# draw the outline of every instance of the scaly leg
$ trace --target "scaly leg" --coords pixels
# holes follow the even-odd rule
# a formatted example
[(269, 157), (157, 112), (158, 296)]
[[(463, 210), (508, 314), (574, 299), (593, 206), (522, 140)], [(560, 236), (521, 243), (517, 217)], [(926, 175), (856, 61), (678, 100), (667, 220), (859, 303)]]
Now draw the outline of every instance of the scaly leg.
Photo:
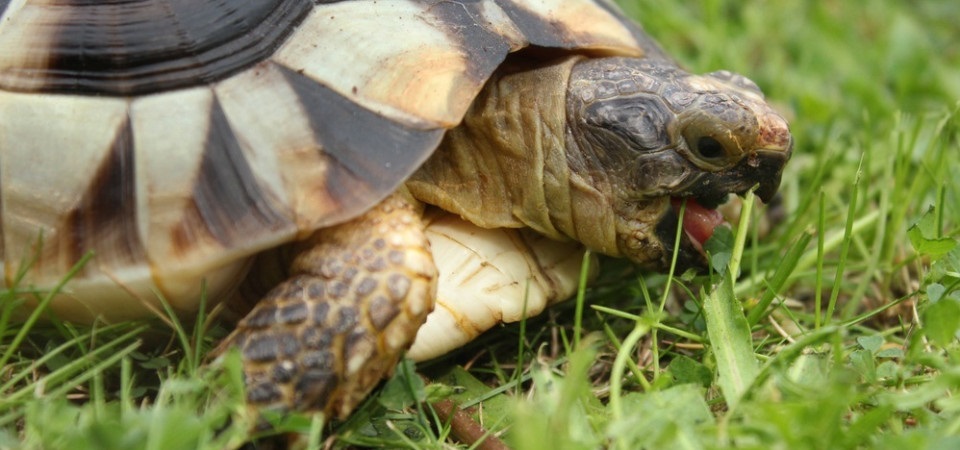
[(292, 264), (289, 278), (269, 292), (239, 324), (221, 347), (241, 347), (249, 404), (266, 409), (323, 411), (344, 418), (396, 364), (401, 353), (407, 349), (433, 306), (437, 275), (418, 210), (400, 194), (390, 197), (365, 214), (349, 222), (319, 231), (304, 244)]

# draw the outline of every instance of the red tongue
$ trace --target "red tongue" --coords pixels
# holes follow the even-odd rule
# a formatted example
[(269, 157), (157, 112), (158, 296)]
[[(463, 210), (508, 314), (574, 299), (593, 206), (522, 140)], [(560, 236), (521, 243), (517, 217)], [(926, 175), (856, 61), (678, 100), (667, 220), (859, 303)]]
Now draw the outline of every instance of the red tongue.
[(686, 205), (683, 220), (683, 229), (696, 243), (701, 245), (711, 237), (716, 227), (723, 223), (724, 219), (722, 215), (719, 211), (706, 208), (697, 203), (695, 199), (686, 198), (688, 199), (673, 198), (671, 201), (675, 210), (679, 213), (681, 202), (685, 201)]

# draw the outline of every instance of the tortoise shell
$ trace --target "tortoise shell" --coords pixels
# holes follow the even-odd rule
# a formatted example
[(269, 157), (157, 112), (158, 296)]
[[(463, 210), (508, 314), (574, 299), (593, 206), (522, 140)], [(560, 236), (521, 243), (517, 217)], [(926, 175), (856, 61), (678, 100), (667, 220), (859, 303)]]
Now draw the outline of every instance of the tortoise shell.
[(222, 292), (236, 284), (252, 255), (357, 216), (397, 188), (436, 148), (445, 130), (457, 124), (492, 72), (512, 53), (530, 47), (606, 55), (663, 55), (642, 31), (605, 0), (460, 0), (326, 1), (288, 0), (143, 0), (120, 2), (82, 2), (59, 0), (0, 1), (0, 191), (4, 284), (52, 288), (89, 252), (94, 254), (53, 303), (54, 312), (71, 320), (116, 319), (140, 316), (155, 308), (158, 293), (180, 311), (195, 310), (202, 279), (210, 292)]

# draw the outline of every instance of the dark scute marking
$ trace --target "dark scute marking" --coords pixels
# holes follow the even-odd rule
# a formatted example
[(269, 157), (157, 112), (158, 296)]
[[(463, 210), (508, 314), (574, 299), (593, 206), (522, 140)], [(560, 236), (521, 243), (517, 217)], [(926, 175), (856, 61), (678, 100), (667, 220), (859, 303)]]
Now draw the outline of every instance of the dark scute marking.
[[(320, 302), (321, 296), (312, 297), (312, 295), (311, 300), (314, 300), (313, 305), (313, 321), (315, 326), (318, 326), (322, 324), (326, 323), (327, 318), (330, 308), (329, 304), (324, 302)], [(319, 282), (315, 284), (321, 285)]]
[(242, 349), (246, 344), (251, 334), (249, 333), (235, 333), (229, 343), (229, 348), (233, 348)]
[(331, 162), (325, 185), (331, 197), (348, 206), (363, 209), (392, 191), (416, 169), (436, 148), (443, 134), (443, 129), (420, 129), (394, 121), (364, 108), (331, 90), (300, 74), (281, 67), (282, 72), (298, 96), (324, 154)]
[(323, 325), (319, 323), (315, 323), (312, 327), (305, 329), (302, 333), (301, 340), (305, 347), (312, 349), (321, 349), (330, 347), (334, 338), (334, 333), (330, 330), (323, 328), (319, 328)]
[(304, 289), (304, 277), (300, 276), (290, 280), (282, 285), (282, 289), (279, 290), (278, 298), (287, 299), (298, 299), (303, 297)]
[(361, 298), (365, 297), (371, 293), (376, 289), (378, 283), (372, 278), (364, 278), (358, 285), (355, 290), (356, 295)]
[[(243, 243), (266, 232), (273, 233), (291, 225), (290, 221), (272, 206), (280, 203), (261, 189), (218, 102), (214, 101), (211, 110), (211, 124), (201, 165), (194, 189), (194, 198), (196, 213), (211, 236), (226, 247)], [(183, 226), (196, 225), (184, 222)], [(175, 236), (175, 242), (183, 241)]]
[(45, 6), (52, 13), (37, 20), (63, 16), (62, 22), (45, 25), (55, 27), (56, 33), (50, 48), (30, 50), (50, 54), (49, 66), (12, 68), (5, 71), (3, 78), (9, 80), (2, 88), (15, 90), (20, 86), (29, 86), (30, 78), (38, 77), (46, 82), (41, 91), (80, 94), (130, 96), (188, 87), (220, 80), (266, 59), (279, 47), (313, 7), (310, 0), (267, 0), (226, 2), (221, 0), (131, 0), (127, 1), (71, 1)]
[(345, 261), (342, 261), (336, 258), (326, 258), (321, 265), (318, 273), (327, 278), (333, 278), (340, 274), (343, 270), (345, 266)]
[(398, 250), (393, 250), (388, 253), (388, 259), (392, 264), (397, 265), (402, 265), (404, 261), (404, 253)]
[(290, 324), (302, 323), (308, 318), (309, 312), (306, 303), (300, 302), (282, 307), (279, 311), (279, 319), (281, 323)]
[(304, 354), (301, 360), (304, 367), (311, 369), (321, 369), (330, 370), (334, 365), (334, 355), (329, 351), (323, 350), (321, 351), (309, 351)]
[(324, 384), (333, 376), (332, 371), (319, 369), (310, 369), (305, 371), (301, 377), (300, 383), (298, 383), (298, 390), (311, 391), (309, 387)]
[(445, 31), (450, 38), (459, 44), (460, 49), (468, 55), (467, 62), (467, 76), (476, 81), (478, 85), (482, 84), (499, 65), (510, 51), (510, 45), (504, 37), (483, 26), (484, 21), (481, 2), (438, 2), (430, 7), (430, 13), (440, 20), (442, 25), (441, 29)]
[(324, 294), (325, 290), (325, 283), (321, 281), (317, 280), (312, 280), (307, 286), (307, 300), (314, 300), (322, 298)]
[(291, 360), (283, 360), (273, 366), (272, 377), (275, 382), (280, 383), (286, 383), (292, 381), (296, 374), (296, 366)]
[(342, 278), (345, 283), (351, 283), (356, 276), (359, 272), (356, 267), (348, 267), (344, 270)]
[(242, 326), (260, 329), (269, 327), (277, 323), (276, 316), (276, 307), (268, 304), (263, 304), (257, 306), (251, 313), (244, 318)]
[(383, 270), (387, 268), (388, 266), (385, 260), (381, 256), (369, 261), (364, 264), (365, 269), (371, 272), (378, 272)]
[(276, 336), (272, 334), (263, 333), (259, 333), (249, 337), (243, 349), (243, 356), (246, 360), (254, 362), (267, 362), (277, 359), (278, 349), (278, 341)]
[(2, 17), (9, 5), (10, 1), (11, 0), (0, 0), (0, 17)]
[(395, 304), (384, 297), (378, 295), (371, 303), (369, 310), (370, 321), (378, 331), (383, 331), (398, 314), (400, 310)]
[(295, 334), (291, 333), (279, 333), (277, 336), (277, 340), (279, 352), (282, 357), (290, 358), (298, 355), (301, 350), (301, 345)]
[(247, 390), (247, 401), (253, 404), (268, 404), (278, 402), (282, 397), (282, 393), (279, 387), (270, 381), (260, 381), (253, 383), (248, 383)]
[(520, 6), (513, 0), (494, 0), (517, 26), (531, 44), (537, 46), (555, 48), (570, 48), (574, 42), (572, 34), (562, 23), (544, 20), (544, 18)]
[(125, 120), (119, 128), (107, 156), (92, 176), (92, 181), (76, 207), (67, 215), (61, 228), (63, 244), (56, 250), (71, 252), (71, 261), (77, 261), (88, 251), (97, 251), (97, 266), (118, 267), (135, 265), (146, 261), (146, 254), (140, 238), (137, 218), (136, 181), (133, 142), (133, 132), (129, 120)]
[(358, 313), (355, 308), (346, 307), (339, 310), (337, 318), (335, 323), (333, 323), (331, 329), (336, 333), (343, 333), (354, 327), (358, 322)]
[(348, 355), (351, 359), (360, 357), (369, 362), (371, 356), (375, 351), (375, 343), (372, 341), (374, 336), (366, 330), (356, 329), (344, 339), (342, 355)]
[(316, 369), (308, 369), (301, 376), (295, 387), (294, 391), (297, 397), (295, 401), (297, 409), (303, 410), (314, 409), (325, 409), (327, 400), (337, 384), (336, 375), (328, 370)]
[(395, 274), (389, 277), (387, 285), (387, 291), (393, 301), (400, 301), (406, 297), (409, 291), (411, 284), (410, 278), (400, 274)]
[(344, 297), (349, 291), (349, 285), (346, 283), (338, 280), (334, 281), (328, 285), (327, 292), (332, 299), (339, 299)]

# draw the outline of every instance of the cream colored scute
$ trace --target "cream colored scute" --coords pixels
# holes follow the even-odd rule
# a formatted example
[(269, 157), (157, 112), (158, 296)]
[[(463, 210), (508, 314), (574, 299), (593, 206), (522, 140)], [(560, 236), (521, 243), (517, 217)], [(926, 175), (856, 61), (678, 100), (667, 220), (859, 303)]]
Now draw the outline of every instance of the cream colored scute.
[[(149, 265), (144, 264), (97, 271), (85, 277), (76, 277), (64, 286), (48, 307), (48, 311), (58, 317), (76, 323), (93, 323), (97, 321), (109, 323), (155, 316), (166, 317), (166, 312), (160, 300), (159, 294), (183, 317), (190, 317), (199, 307), (201, 288), (205, 288), (209, 304), (220, 298), (217, 294), (227, 292), (236, 285), (246, 266), (243, 261), (205, 273), (202, 284), (199, 278), (192, 280), (193, 284), (181, 292), (179, 296), (166, 296), (155, 283)], [(27, 307), (16, 311), (20, 318), (26, 317), (26, 311), (36, 305), (32, 297), (26, 296)], [(55, 286), (58, 279), (36, 287), (42, 292)], [(92, 259), (87, 267), (95, 264), (96, 259)]]
[(480, 3), (481, 18), (482, 26), (492, 31), (496, 34), (504, 38), (510, 47), (510, 52), (525, 48), (529, 43), (525, 35), (498, 4), (490, 0), (485, 0)]
[(12, 0), (0, 18), (0, 84), (10, 86), (15, 78), (17, 89), (27, 90), (42, 86), (46, 80), (40, 76), (29, 76), (32, 71), (40, 72), (47, 68), (50, 63), (47, 50), (55, 40), (62, 17), (58, 12), (66, 12), (65, 8), (50, 5), (48, 1)]
[(543, 18), (546, 23), (559, 23), (568, 30), (582, 47), (600, 50), (607, 50), (614, 53), (627, 55), (632, 54), (639, 56), (640, 52), (637, 42), (630, 30), (616, 17), (597, 5), (606, 0), (507, 0), (513, 2)]
[[(456, 349), (497, 324), (515, 322), (538, 314), (551, 304), (568, 298), (576, 292), (584, 251), (581, 245), (571, 242), (557, 242), (536, 234), (514, 229), (488, 229), (480, 228), (450, 213), (441, 213), (437, 216), (428, 218), (426, 232), (439, 273), (438, 295), (435, 308), (419, 331), (408, 356), (416, 360), (426, 360)], [(594, 260), (591, 268), (597, 268)]]
[(268, 248), (289, 240), (295, 231), (292, 227), (286, 232), (267, 232), (251, 236), (240, 245), (224, 245), (207, 232), (207, 225), (197, 213), (194, 202), (194, 191), (198, 182), (210, 124), (210, 109), (214, 100), (213, 92), (208, 86), (137, 98), (132, 104), (131, 111), (136, 159), (137, 196), (140, 230), (153, 270), (154, 277), (164, 295), (176, 306), (187, 310), (196, 303), (200, 280), (227, 266), (243, 264), (247, 256), (256, 249)]
[(107, 157), (112, 143), (125, 119), (127, 103), (121, 99), (104, 100), (91, 97), (75, 97), (8, 93), (0, 91), (0, 162), (1, 190), (5, 269), (5, 283), (10, 282), (24, 258), (34, 255), (33, 246), (43, 232), (43, 259), (35, 265), (33, 283), (48, 284), (59, 280), (75, 262), (72, 252), (76, 241), (72, 229), (63, 230), (63, 225), (94, 181), (93, 175)]
[(464, 77), (467, 64), (465, 55), (454, 40), (424, 18), (429, 15), (427, 2), (393, 0), (372, 3), (363, 1), (341, 2), (317, 7), (272, 59), (295, 71), (300, 71), (371, 110), (410, 124), (420, 124), (425, 128), (451, 126), (459, 121), (466, 104), (480, 86)]
[[(424, 128), (449, 127), (457, 124), (486, 79), (487, 73), (471, 73), (471, 60), (494, 57), (495, 48), (481, 48), (478, 43), (469, 41), (467, 28), (480, 27), (501, 38), (512, 52), (528, 45), (524, 33), (558, 32), (553, 24), (562, 23), (564, 32), (556, 38), (567, 46), (604, 50), (625, 55), (642, 53), (630, 31), (620, 20), (596, 5), (595, 0), (534, 0), (513, 2), (542, 22), (517, 24), (492, 0), (470, 5), (478, 6), (469, 23), (449, 23), (436, 16), (429, 2), (406, 0), (372, 1), (357, 0), (317, 6), (273, 57), (273, 61), (312, 78), (369, 109), (398, 121)], [(523, 31), (521, 25), (537, 29)]]
[(144, 239), (147, 252), (161, 282), (171, 281), (170, 272), (200, 255), (222, 253), (222, 247), (203, 232), (202, 224), (194, 223), (196, 228), (185, 228), (191, 234), (184, 237), (188, 244), (175, 246), (173, 235), (192, 214), (193, 194), (203, 158), (209, 125), (209, 113), (213, 98), (211, 90), (206, 87), (192, 89), (138, 98), (132, 104), (131, 113), (136, 159), (137, 196), (140, 232)]
[[(64, 226), (75, 207), (89, 191), (90, 184), (96, 181), (93, 175), (108, 156), (113, 142), (127, 118), (127, 100), (89, 97), (16, 94), (0, 92), (0, 149), (0, 174), (3, 211), (4, 271), (3, 287), (8, 289), (24, 260), (37, 254), (33, 246), (43, 232), (43, 258), (35, 263), (21, 287), (32, 286), (42, 291), (53, 288), (76, 262), (71, 258), (81, 256), (71, 249), (85, 236), (75, 235), (72, 227)], [(148, 314), (147, 303), (159, 308), (149, 264), (109, 253), (121, 248), (100, 249), (107, 254), (93, 257), (50, 304), (51, 313), (74, 321), (89, 322), (98, 317), (108, 320), (130, 319)]]

